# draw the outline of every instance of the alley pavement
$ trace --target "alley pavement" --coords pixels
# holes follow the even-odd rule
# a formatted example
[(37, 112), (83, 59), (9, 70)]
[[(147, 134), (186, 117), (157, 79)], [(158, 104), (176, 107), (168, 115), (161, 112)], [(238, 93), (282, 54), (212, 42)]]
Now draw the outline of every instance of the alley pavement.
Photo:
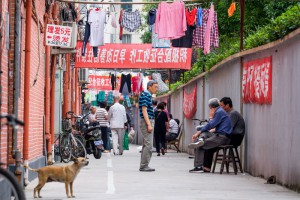
[[(111, 153), (102, 154), (101, 159), (97, 160), (91, 155), (89, 155), (89, 165), (82, 169), (74, 182), (74, 191), (75, 199), (86, 200), (110, 199), (127, 200), (191, 200), (265, 200), (269, 199), (276, 200), (300, 200), (300, 194), (287, 189), (278, 185), (265, 184), (266, 180), (239, 173), (235, 176), (234, 173), (220, 175), (219, 173), (189, 173), (188, 171), (193, 168), (193, 159), (190, 159), (188, 154), (180, 153), (170, 150), (163, 156), (158, 156), (154, 152), (149, 166), (155, 168), (156, 172), (139, 172), (140, 155), (138, 146), (131, 145), (129, 151), (125, 151), (122, 156), (115, 156)], [(52, 182), (46, 184), (41, 191), (42, 199), (49, 200), (62, 200), (67, 199), (65, 191), (65, 185), (62, 183)], [(35, 179), (25, 189), (27, 200), (33, 199), (33, 190), (39, 180)]]

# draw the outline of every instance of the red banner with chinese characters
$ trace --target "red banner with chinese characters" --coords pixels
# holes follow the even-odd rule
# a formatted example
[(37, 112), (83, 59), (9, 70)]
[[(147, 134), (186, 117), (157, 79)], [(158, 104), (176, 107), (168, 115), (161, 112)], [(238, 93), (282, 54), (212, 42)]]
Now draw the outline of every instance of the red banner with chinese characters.
[[(191, 67), (192, 48), (152, 48), (152, 44), (106, 44), (103, 46), (94, 48), (87, 45), (84, 56), (82, 55), (83, 51), (83, 42), (79, 41), (78, 40), (76, 49), (77, 51), (76, 56), (75, 67), (80, 68), (95, 68), (112, 69), (110, 68), (133, 69), (135, 68), (140, 69), (184, 69), (189, 70)], [(93, 56), (97, 54), (97, 57)]]
[(273, 103), (272, 102), (272, 56), (247, 62), (244, 63), (243, 70), (242, 90), (243, 102), (246, 103), (269, 104)]
[(197, 104), (196, 106), (197, 96), (197, 87), (196, 85), (188, 95), (184, 90), (183, 108), (183, 112), (185, 116), (187, 119), (191, 119), (193, 117), (197, 110)]
[[(111, 79), (109, 76), (93, 75), (89, 75), (89, 80), (90, 84), (88, 84), (88, 88), (90, 89), (94, 89), (98, 91), (111, 90), (112, 90)], [(117, 83), (115, 90), (119, 90), (120, 89), (120, 85), (118, 84)], [(120, 79), (118, 78), (117, 78), (118, 80)], [(118, 81), (116, 82), (121, 82), (119, 81)]]

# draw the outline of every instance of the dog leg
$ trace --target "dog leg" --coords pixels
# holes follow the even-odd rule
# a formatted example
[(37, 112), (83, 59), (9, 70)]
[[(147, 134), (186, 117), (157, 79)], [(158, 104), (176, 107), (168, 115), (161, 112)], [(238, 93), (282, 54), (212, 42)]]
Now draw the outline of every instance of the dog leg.
[(42, 198), (42, 196), (40, 196), (40, 192), (42, 188), (45, 184), (45, 182), (41, 183), (40, 181), (39, 183), (34, 189), (34, 198), (37, 198), (36, 193), (38, 193), (38, 198)]
[(39, 173), (38, 175), (39, 179), (39, 182), (35, 189), (35, 191), (37, 191), (39, 199), (40, 198), (42, 198), (42, 196), (40, 196), (40, 192), (43, 186), (45, 185), (48, 178), (47, 176), (43, 176), (43, 175)]
[(71, 198), (71, 196), (69, 192), (69, 182), (65, 182), (65, 186), (66, 192), (68, 198)]
[(37, 190), (37, 187), (35, 187), (34, 190), (34, 198), (37, 198), (36, 194)]
[(73, 182), (70, 182), (70, 187), (71, 195), (74, 199), (75, 197), (73, 194)]

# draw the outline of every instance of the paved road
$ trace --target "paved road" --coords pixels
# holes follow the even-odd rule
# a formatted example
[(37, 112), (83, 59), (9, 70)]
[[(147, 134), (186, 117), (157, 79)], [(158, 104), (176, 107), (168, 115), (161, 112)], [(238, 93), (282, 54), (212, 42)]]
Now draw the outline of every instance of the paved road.
[[(108, 199), (129, 200), (197, 200), (201, 199), (206, 200), (221, 200), (225, 199), (236, 200), (264, 200), (268, 199), (277, 200), (300, 200), (300, 194), (294, 192), (280, 186), (265, 184), (265, 180), (253, 177), (247, 174), (213, 174), (209, 173), (201, 174), (192, 174), (187, 171), (193, 167), (193, 159), (189, 159), (187, 154), (170, 151), (164, 156), (157, 157), (154, 152), (151, 162), (151, 167), (155, 168), (156, 172), (139, 172), (140, 153), (136, 146), (130, 146), (130, 151), (125, 151), (124, 156), (115, 156), (111, 154), (104, 154), (100, 160), (96, 160), (91, 156), (89, 156), (90, 163), (87, 167), (83, 168), (74, 183), (74, 193), (76, 199), (89, 200)], [(45, 185), (41, 192), (43, 199), (59, 200), (66, 199), (65, 189), (64, 184), (51, 182)], [(33, 189), (37, 184), (37, 178), (26, 187), (26, 194), (28, 200), (33, 199)]]

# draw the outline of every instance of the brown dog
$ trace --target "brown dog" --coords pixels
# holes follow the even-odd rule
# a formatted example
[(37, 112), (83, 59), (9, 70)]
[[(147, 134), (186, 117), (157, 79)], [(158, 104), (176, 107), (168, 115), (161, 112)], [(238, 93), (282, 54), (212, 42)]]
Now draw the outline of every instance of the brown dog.
[[(38, 173), (39, 182), (37, 186), (34, 189), (34, 198), (37, 198), (36, 193), (37, 191), (38, 193), (38, 197), (41, 198), (40, 193), (41, 190), (44, 185), (48, 182), (56, 181), (57, 182), (64, 182), (67, 196), (69, 198), (76, 197), (74, 196), (73, 195), (73, 183), (75, 179), (81, 168), (85, 166), (89, 163), (86, 159), (86, 158), (81, 157), (79, 158), (75, 158), (73, 159), (74, 163), (70, 165), (60, 166), (47, 166), (37, 169), (32, 169), (28, 166), (24, 166), (24, 167), (29, 169)], [(70, 194), (69, 191), (69, 184), (70, 186)]]

